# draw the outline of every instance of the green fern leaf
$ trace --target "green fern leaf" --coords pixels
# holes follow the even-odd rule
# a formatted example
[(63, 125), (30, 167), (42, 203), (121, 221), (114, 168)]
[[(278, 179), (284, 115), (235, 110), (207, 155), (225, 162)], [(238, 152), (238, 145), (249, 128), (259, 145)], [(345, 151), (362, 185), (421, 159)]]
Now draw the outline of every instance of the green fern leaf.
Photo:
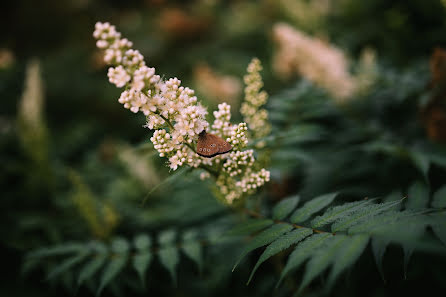
[(187, 256), (197, 264), (200, 272), (202, 269), (202, 248), (201, 244), (197, 241), (191, 241), (187, 242), (182, 245), (182, 249), (186, 256)]
[(433, 196), (432, 207), (437, 208), (445, 208), (446, 206), (446, 186), (441, 187), (438, 191), (436, 191)]
[(371, 243), (373, 253), (378, 270), (383, 280), (385, 280), (385, 278), (383, 268), (383, 257), (385, 253), (387, 247), (390, 242), (390, 240), (382, 238), (377, 237), (373, 237), (372, 240), (372, 245)]
[(181, 247), (186, 256), (188, 257), (197, 264), (200, 272), (201, 272), (202, 266), (202, 247), (200, 243), (197, 239), (198, 235), (196, 231), (189, 231), (184, 233), (183, 234), (183, 242)]
[(280, 236), (285, 233), (293, 229), (293, 226), (289, 224), (276, 224), (263, 231), (254, 238), (244, 249), (238, 260), (236, 262), (232, 270), (233, 272), (236, 267), (243, 258), (250, 252), (260, 247), (272, 242)]
[(441, 240), (444, 245), (446, 245), (446, 225), (445, 225), (442, 227), (438, 225), (433, 225), (432, 228), (436, 236)]
[(272, 213), (273, 219), (278, 220), (282, 220), (290, 214), (296, 207), (299, 201), (300, 197), (297, 195), (290, 197), (285, 199), (281, 201), (273, 208)]
[(149, 266), (152, 259), (152, 254), (150, 250), (151, 245), (151, 241), (150, 237), (144, 234), (137, 236), (134, 240), (134, 245), (137, 251), (136, 255), (133, 258), (132, 262), (133, 266), (137, 272), (143, 286), (145, 286), (145, 278), (146, 272)]
[(134, 238), (134, 244), (135, 248), (139, 251), (147, 251), (150, 249), (151, 245), (151, 239), (148, 235), (144, 234), (142, 234)]
[(422, 174), (426, 181), (428, 180), (427, 174), (428, 174), (429, 169), (430, 165), (430, 161), (428, 157), (425, 155), (419, 152), (415, 151), (409, 151), (409, 155), (411, 160), (414, 165)]
[(82, 252), (81, 253), (71, 257), (61, 263), (53, 270), (48, 274), (47, 279), (50, 279), (63, 273), (83, 261), (90, 253), (90, 251), (86, 250)]
[(79, 276), (77, 282), (77, 286), (79, 286), (83, 284), (85, 280), (91, 279), (94, 275), (105, 263), (107, 258), (107, 254), (103, 253), (105, 254), (100, 254), (92, 259), (92, 260), (84, 265), (79, 274)]
[(326, 225), (331, 223), (337, 220), (363, 208), (368, 206), (372, 202), (369, 200), (362, 200), (364, 201), (359, 201), (348, 203), (333, 207), (327, 210), (323, 215), (315, 217), (311, 222), (312, 228), (319, 228)]
[(104, 288), (116, 277), (125, 266), (128, 260), (129, 244), (125, 239), (115, 239), (112, 244), (112, 250), (116, 255), (111, 258), (111, 262), (107, 264), (107, 265), (104, 269), (97, 292), (97, 296), (99, 296)]
[(251, 219), (246, 222), (235, 227), (228, 231), (226, 235), (229, 236), (234, 236), (251, 234), (264, 229), (269, 226), (271, 226), (274, 222), (273, 220), (269, 219)]
[(336, 256), (344, 247), (343, 243), (349, 239), (348, 236), (342, 235), (335, 235), (331, 240), (327, 241), (326, 245), (315, 252), (309, 262), (307, 263), (304, 276), (300, 286), (299, 291), (306, 287), (312, 280), (323, 272), (327, 268), (331, 265)]
[(290, 232), (283, 235), (277, 239), (268, 246), (260, 257), (251, 273), (247, 284), (249, 284), (254, 274), (258, 268), (261, 264), (272, 256), (289, 247), (292, 245), (297, 243), (301, 241), (305, 238), (313, 233), (312, 229), (308, 228), (303, 228), (299, 229), (296, 229)]
[(374, 204), (370, 205), (366, 208), (361, 209), (355, 212), (351, 215), (340, 219), (335, 222), (331, 227), (332, 232), (344, 231), (353, 226), (370, 218), (386, 211), (398, 204), (402, 201), (394, 201), (390, 202), (378, 204)]
[(176, 269), (177, 266), (179, 262), (179, 254), (177, 248), (174, 246), (165, 246), (159, 250), (158, 256), (161, 263), (169, 272), (175, 285), (177, 284)]
[(111, 262), (107, 264), (101, 277), (100, 283), (99, 287), (97, 291), (97, 296), (99, 296), (104, 288), (112, 281), (125, 266), (127, 262), (128, 258), (128, 254), (124, 254), (111, 259)]
[(152, 259), (152, 255), (149, 251), (143, 252), (145, 251), (140, 251), (133, 257), (133, 261), (132, 262), (133, 266), (137, 272), (143, 286), (145, 286), (145, 278), (146, 272), (149, 266)]
[(387, 226), (394, 223), (394, 222), (408, 217), (414, 216), (418, 213), (411, 211), (395, 211), (391, 210), (389, 211), (370, 218), (367, 220), (362, 221), (347, 230), (349, 234), (358, 234), (362, 233), (373, 234), (375, 229), (379, 228), (383, 226)]
[(67, 254), (82, 252), (82, 250), (86, 247), (82, 244), (76, 243), (69, 243), (65, 244), (52, 247), (47, 248), (43, 248), (35, 251), (28, 254), (27, 258), (40, 258), (52, 256), (56, 256), (60, 255)]
[(175, 241), (176, 236), (176, 232), (173, 230), (167, 230), (162, 232), (161, 232), (158, 237), (158, 242), (161, 246), (166, 245), (172, 245)]
[(319, 196), (309, 201), (302, 207), (296, 210), (291, 217), (290, 221), (293, 223), (297, 223), (305, 221), (309, 218), (315, 213), (319, 211), (328, 205), (334, 200), (337, 195), (337, 193), (329, 193), (331, 194), (327, 194)]
[(427, 186), (423, 183), (421, 182), (417, 182), (413, 184), (409, 187), (408, 194), (408, 199), (406, 204), (406, 208), (409, 209), (421, 209), (427, 207), (429, 200), (429, 190)]
[(363, 252), (366, 247), (369, 240), (369, 235), (358, 235), (351, 237), (348, 241), (337, 254), (334, 259), (334, 263), (328, 281), (329, 286), (331, 286), (341, 272), (345, 269), (353, 264), (359, 257)]
[(328, 240), (329, 240), (334, 236), (329, 233), (324, 233), (322, 234), (315, 234), (311, 236), (306, 239), (296, 247), (289, 257), (285, 267), (282, 272), (279, 280), (276, 286), (277, 287), (279, 286), (285, 276), (292, 271), (296, 269), (307, 259), (321, 246)]
[(430, 222), (430, 224), (435, 234), (441, 241), (445, 246), (446, 244), (446, 213), (442, 212), (443, 213), (438, 213), (431, 215)]
[(424, 233), (427, 226), (429, 222), (424, 215), (415, 214), (414, 215), (404, 216), (399, 219), (380, 226), (369, 231), (373, 236), (377, 236), (389, 239), (391, 242), (398, 243), (405, 245), (414, 245), (416, 246), (419, 239)]

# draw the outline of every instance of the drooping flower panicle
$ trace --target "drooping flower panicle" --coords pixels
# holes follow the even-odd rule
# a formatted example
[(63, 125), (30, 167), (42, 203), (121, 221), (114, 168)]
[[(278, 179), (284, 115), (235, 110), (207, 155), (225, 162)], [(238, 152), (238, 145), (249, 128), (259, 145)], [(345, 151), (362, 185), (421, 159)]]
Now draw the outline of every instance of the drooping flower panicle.
[[(172, 78), (165, 80), (155, 73), (155, 69), (146, 66), (143, 56), (136, 50), (132, 49), (132, 42), (122, 38), (116, 28), (108, 23), (97, 23), (93, 35), (97, 40), (97, 46), (105, 51), (104, 61), (111, 66), (108, 70), (108, 80), (119, 88), (125, 88), (118, 100), (127, 109), (135, 113), (141, 112), (146, 116), (147, 120), (145, 127), (155, 130), (150, 139), (160, 156), (168, 159), (169, 166), (172, 170), (176, 170), (181, 166), (187, 165), (196, 168), (200, 167), (208, 171), (200, 177), (205, 179), (211, 173), (216, 177), (219, 190), (226, 201), (230, 203), (264, 184), (269, 180), (269, 172), (262, 168), (257, 173), (253, 171), (255, 160), (253, 150), (241, 151), (248, 145), (247, 126), (246, 122), (235, 125), (230, 124), (231, 115), (230, 106), (225, 103), (219, 104), (218, 111), (214, 111), (215, 120), (211, 126), (206, 119), (207, 111), (198, 101), (192, 89), (182, 86), (179, 78)], [(210, 128), (211, 132), (225, 139), (233, 146), (233, 152), (215, 157), (210, 159), (199, 156), (195, 151), (195, 145), (201, 132)], [(249, 66), (248, 73), (250, 93), (247, 103), (257, 108), (266, 102), (266, 93), (258, 92), (262, 86), (258, 63)], [(250, 119), (254, 119), (255, 115), (251, 114)]]

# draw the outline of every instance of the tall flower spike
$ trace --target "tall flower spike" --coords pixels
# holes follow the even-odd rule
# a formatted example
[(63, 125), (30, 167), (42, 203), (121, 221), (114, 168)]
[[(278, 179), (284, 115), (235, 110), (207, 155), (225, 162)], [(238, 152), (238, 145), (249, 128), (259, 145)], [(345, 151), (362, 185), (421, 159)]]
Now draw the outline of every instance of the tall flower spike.
[(247, 73), (244, 78), (244, 81), (246, 85), (245, 90), (245, 98), (240, 111), (244, 118), (255, 139), (261, 138), (269, 134), (271, 130), (271, 127), (268, 121), (268, 113), (266, 109), (260, 108), (267, 102), (268, 94), (264, 91), (260, 91), (263, 86), (263, 82), (260, 73), (262, 69), (260, 61), (254, 57), (248, 66)]

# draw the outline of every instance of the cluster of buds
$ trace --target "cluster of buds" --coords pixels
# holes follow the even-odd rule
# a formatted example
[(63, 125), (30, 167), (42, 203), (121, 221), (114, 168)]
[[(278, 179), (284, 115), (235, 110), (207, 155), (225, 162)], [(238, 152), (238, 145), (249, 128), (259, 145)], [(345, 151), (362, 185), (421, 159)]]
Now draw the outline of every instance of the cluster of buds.
[(255, 57), (248, 66), (247, 73), (244, 77), (244, 81), (246, 85), (245, 90), (245, 98), (240, 111), (249, 127), (249, 128), (252, 133), (254, 138), (260, 138), (269, 134), (271, 129), (268, 119), (268, 113), (265, 108), (260, 108), (267, 102), (268, 94), (264, 91), (260, 91), (263, 86), (263, 82), (260, 73), (262, 69), (260, 61)]
[[(231, 113), (229, 104), (221, 103), (218, 110), (214, 112), (215, 120), (211, 126), (206, 119), (207, 111), (198, 101), (192, 89), (182, 86), (180, 80), (176, 78), (165, 80), (155, 73), (155, 69), (146, 66), (143, 56), (136, 50), (132, 49), (132, 43), (126, 39), (121, 39), (121, 35), (110, 23), (97, 23), (93, 35), (97, 40), (97, 46), (105, 51), (104, 61), (111, 66), (108, 71), (109, 81), (119, 88), (125, 88), (118, 100), (127, 109), (135, 113), (142, 112), (147, 118), (146, 128), (155, 130), (150, 140), (161, 157), (166, 157), (170, 168), (176, 171), (179, 167), (187, 165), (194, 168), (203, 168), (206, 173), (202, 174), (200, 178), (206, 178), (212, 174), (216, 179), (220, 192), (228, 203), (259, 187), (269, 180), (269, 172), (264, 169), (253, 173), (255, 163), (253, 150), (241, 151), (248, 145), (247, 128), (246, 122), (235, 125), (230, 124)], [(198, 155), (195, 150), (199, 134), (210, 127), (211, 131), (231, 144), (233, 148), (233, 152), (211, 158), (205, 158)], [(254, 106), (264, 105), (266, 96), (258, 92), (261, 87), (261, 80), (252, 78), (248, 85), (252, 90), (248, 103)], [(250, 65), (249, 72), (253, 75), (258, 67)], [(260, 87), (253, 86), (259, 82)]]

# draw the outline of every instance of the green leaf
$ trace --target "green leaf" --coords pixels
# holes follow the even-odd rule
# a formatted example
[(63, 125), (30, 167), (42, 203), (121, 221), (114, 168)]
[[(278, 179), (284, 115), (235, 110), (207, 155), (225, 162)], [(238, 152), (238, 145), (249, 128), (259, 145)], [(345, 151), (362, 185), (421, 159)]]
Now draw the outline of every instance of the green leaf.
[(132, 262), (133, 266), (137, 272), (143, 286), (145, 286), (145, 278), (146, 272), (149, 266), (152, 259), (152, 254), (150, 250), (151, 244), (151, 238), (145, 234), (141, 234), (134, 238), (134, 245), (137, 251), (136, 255), (133, 258)]
[(228, 236), (245, 235), (253, 233), (262, 230), (271, 225), (274, 223), (273, 220), (269, 219), (251, 219), (239, 225), (228, 231), (226, 235)]
[(299, 290), (300, 291), (308, 285), (314, 278), (320, 274), (332, 263), (336, 256), (344, 246), (344, 242), (348, 240), (348, 236), (342, 235), (336, 235), (323, 247), (317, 250), (317, 252), (313, 254), (309, 262), (307, 263), (304, 275)]
[(441, 240), (444, 245), (446, 245), (446, 213), (442, 212), (431, 215), (430, 224), (436, 236)]
[(270, 243), (276, 239), (283, 234), (293, 229), (293, 226), (289, 224), (275, 224), (269, 228), (261, 232), (261, 233), (254, 237), (254, 239), (248, 243), (248, 244), (244, 249), (238, 260), (236, 262), (232, 270), (233, 272), (239, 263), (247, 254), (255, 249)]
[(92, 278), (97, 271), (104, 265), (107, 258), (107, 254), (99, 254), (99, 255), (95, 257), (90, 261), (84, 265), (79, 274), (78, 280), (77, 281), (77, 285), (79, 286), (85, 281)]
[(160, 245), (171, 245), (174, 243), (176, 236), (176, 232), (173, 230), (168, 230), (161, 232), (158, 237), (158, 241)]
[(151, 245), (151, 240), (149, 236), (145, 234), (141, 234), (143, 235), (138, 235), (134, 240), (134, 245), (136, 249), (142, 251), (148, 251)]
[(410, 151), (409, 153), (411, 161), (412, 161), (415, 166), (422, 174), (426, 181), (429, 180), (427, 176), (430, 164), (430, 161), (427, 155), (414, 151)]
[(273, 208), (272, 213), (273, 219), (278, 220), (282, 220), (290, 214), (296, 207), (299, 201), (300, 197), (297, 195), (290, 197), (285, 199), (281, 201)]
[(311, 226), (314, 228), (319, 228), (326, 225), (331, 223), (356, 211), (360, 209), (368, 206), (372, 202), (369, 200), (364, 200), (348, 203), (333, 207), (327, 210), (323, 215), (315, 217), (311, 222)]
[(432, 207), (437, 208), (445, 208), (446, 206), (446, 186), (441, 187), (438, 191), (436, 191), (433, 196)]
[(152, 259), (152, 254), (148, 251), (140, 251), (133, 257), (133, 261), (132, 262), (133, 266), (137, 272), (142, 283), (144, 287), (145, 285), (145, 277), (147, 269), (149, 266)]
[(111, 258), (111, 262), (109, 262), (105, 268), (101, 277), (100, 283), (99, 287), (97, 291), (97, 296), (99, 296), (104, 288), (116, 277), (125, 266), (127, 262), (128, 258), (128, 254), (126, 253), (120, 255), (113, 258)]
[(201, 244), (197, 241), (188, 241), (183, 243), (182, 248), (182, 249), (186, 256), (187, 256), (197, 264), (200, 271), (201, 271), (202, 267), (202, 248)]
[(177, 248), (174, 246), (166, 246), (162, 248), (159, 251), (158, 255), (161, 263), (169, 272), (175, 285), (177, 284), (176, 272), (176, 268), (179, 262), (179, 256)]
[(352, 237), (344, 244), (335, 257), (333, 267), (329, 276), (328, 281), (329, 286), (331, 286), (338, 276), (342, 271), (356, 262), (356, 261), (363, 252), (366, 247), (369, 240), (369, 235), (357, 235)]
[(383, 280), (385, 280), (385, 278), (383, 268), (383, 257), (387, 247), (390, 242), (390, 240), (382, 238), (377, 237), (373, 237), (372, 240), (372, 245), (371, 243), (373, 254), (374, 254), (375, 262), (377, 266), (379, 272)]
[(329, 239), (333, 238), (333, 235), (329, 233), (324, 233), (322, 234), (315, 234), (309, 237), (299, 244), (296, 247), (289, 257), (285, 267), (282, 272), (279, 280), (276, 286), (277, 287), (279, 286), (285, 276), (292, 271), (296, 269), (317, 250), (321, 246)]
[(83, 244), (75, 243), (69, 243), (65, 244), (52, 247), (47, 248), (43, 248), (30, 253), (27, 257), (30, 258), (39, 258), (43, 257), (56, 256), (66, 254), (81, 252), (85, 247)]
[(111, 260), (105, 268), (102, 274), (99, 287), (97, 291), (97, 295), (100, 295), (102, 291), (119, 273), (125, 266), (127, 262), (128, 258), (129, 246), (128, 242), (124, 239), (120, 238), (116, 238), (112, 243), (112, 250), (115, 254), (111, 259)]
[(446, 223), (443, 227), (439, 225), (436, 225), (432, 226), (432, 228), (436, 236), (441, 240), (444, 245), (446, 245)]
[(385, 238), (395, 243), (399, 243), (405, 245), (412, 245), (417, 246), (417, 243), (420, 242), (420, 238), (424, 233), (427, 226), (429, 222), (425, 216), (415, 213), (407, 212), (405, 213), (409, 215), (402, 216), (396, 220), (391, 221), (385, 224), (382, 224), (369, 232), (374, 236), (378, 236), (382, 238)]
[(379, 228), (384, 226), (388, 226), (392, 224), (396, 221), (412, 216), (417, 214), (412, 211), (397, 211), (391, 210), (386, 212), (362, 221), (347, 230), (349, 234), (356, 234), (361, 233), (374, 234), (374, 231)]
[(303, 228), (299, 229), (296, 229), (290, 232), (283, 235), (277, 239), (268, 246), (260, 257), (251, 273), (247, 284), (249, 284), (254, 274), (258, 268), (261, 264), (272, 256), (289, 247), (292, 245), (297, 243), (301, 241), (305, 238), (313, 233), (312, 229), (308, 228)]
[(421, 209), (427, 207), (429, 200), (429, 190), (425, 183), (419, 182), (419, 181), (411, 185), (408, 191), (408, 199), (406, 204), (406, 208), (409, 209)]
[(47, 279), (50, 279), (61, 274), (65, 272), (76, 265), (77, 264), (81, 262), (88, 256), (90, 252), (87, 250), (78, 254), (67, 259), (61, 263), (57, 265), (56, 269), (53, 270), (48, 274)]
[(309, 201), (302, 207), (296, 210), (291, 217), (290, 221), (293, 223), (297, 223), (305, 221), (309, 218), (315, 213), (319, 211), (328, 205), (334, 200), (337, 195), (337, 193), (329, 193), (331, 194), (327, 194), (319, 196)]
[(366, 208), (363, 208), (346, 217), (344, 217), (336, 221), (331, 227), (332, 232), (344, 231), (353, 226), (361, 222), (386, 211), (390, 209), (402, 201), (395, 201), (391, 202), (370, 205)]

